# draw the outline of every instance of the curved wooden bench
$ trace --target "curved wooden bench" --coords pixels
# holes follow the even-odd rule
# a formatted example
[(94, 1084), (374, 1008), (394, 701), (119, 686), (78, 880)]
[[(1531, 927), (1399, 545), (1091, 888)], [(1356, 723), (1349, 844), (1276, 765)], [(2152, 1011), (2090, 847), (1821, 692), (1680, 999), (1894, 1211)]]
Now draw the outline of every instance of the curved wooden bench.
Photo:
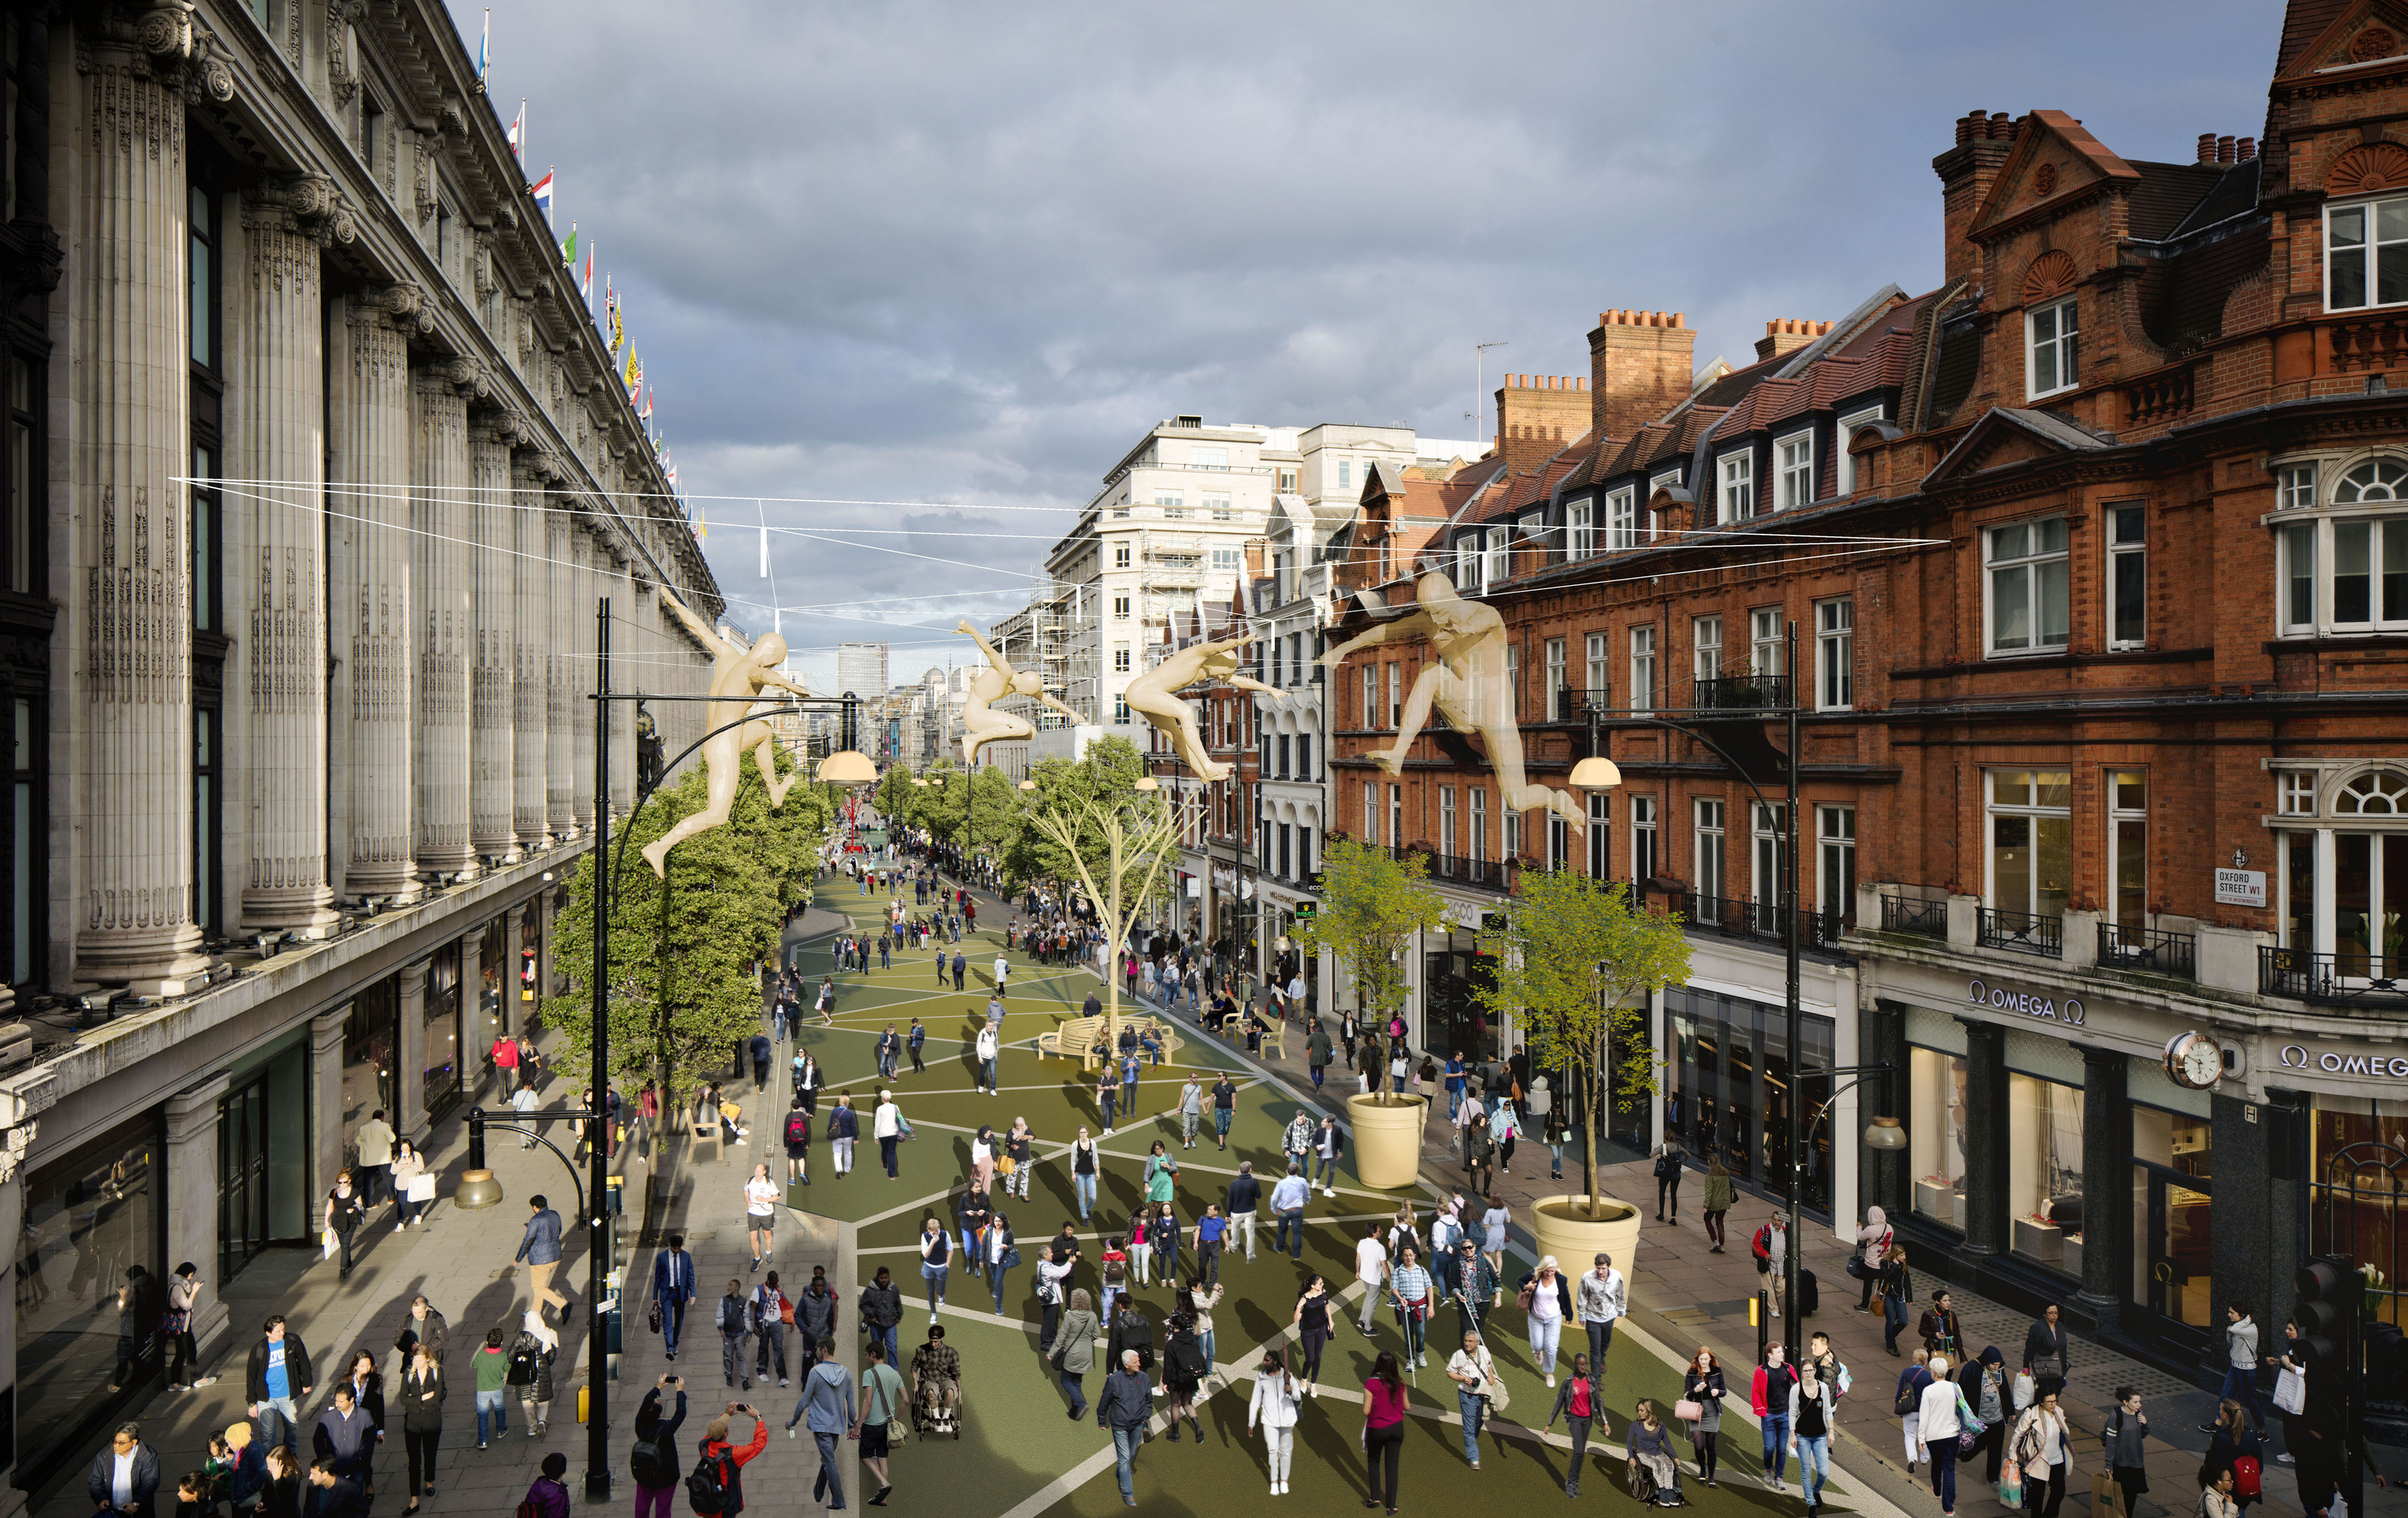
[[(1092, 1067), (1101, 1050), (1100, 1040), (1106, 1018), (1082, 1016), (1067, 1021), (1051, 1031), (1039, 1034), (1034, 1041), (1040, 1056), (1050, 1055), (1078, 1059)], [(1153, 1030), (1168, 1062), (1182, 1045), (1182, 1039), (1166, 1020), (1147, 1015), (1123, 1016), (1123, 1024)]]

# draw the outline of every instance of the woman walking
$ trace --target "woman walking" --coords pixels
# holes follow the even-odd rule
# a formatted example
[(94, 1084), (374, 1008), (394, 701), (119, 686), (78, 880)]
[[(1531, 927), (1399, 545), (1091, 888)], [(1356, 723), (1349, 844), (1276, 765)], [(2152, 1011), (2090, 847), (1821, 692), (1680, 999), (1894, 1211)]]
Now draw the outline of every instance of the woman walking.
[(1023, 1262), (1008, 1216), (998, 1210), (994, 1215), (983, 1238), (984, 1263), (997, 1317), (1006, 1315), (1006, 1278), (1010, 1270)]
[[(1409, 1396), (1395, 1353), (1382, 1350), (1376, 1357), (1370, 1377), (1364, 1383), (1362, 1446), (1367, 1457), (1368, 1494), (1362, 1504), (1367, 1508), (1383, 1507), (1390, 1513), (1397, 1512), (1400, 1495), (1398, 1469)], [(1384, 1459), (1385, 1480), (1383, 1486), (1380, 1468)]]
[(998, 1145), (992, 1126), (982, 1123), (971, 1138), (969, 1149), (969, 1157), (972, 1173), (972, 1188), (982, 1193), (990, 1193)]
[(1976, 1423), (1960, 1389), (1948, 1376), (1948, 1363), (1944, 1355), (1932, 1355), (1928, 1367), (1934, 1380), (1922, 1390), (1918, 1437), (1923, 1457), (1930, 1463), (1931, 1492), (1941, 1500), (1943, 1518), (1955, 1518), (1956, 1491), (1956, 1471), (1960, 1432)]
[(1102, 1293), (1102, 1312), (1105, 1320), (1110, 1321), (1115, 1298), (1128, 1289), (1129, 1263), (1121, 1236), (1113, 1236), (1106, 1239), (1099, 1267), (1099, 1278)]
[(1314, 1395), (1319, 1378), (1324, 1349), (1330, 1336), (1330, 1299), (1325, 1279), (1318, 1272), (1307, 1276), (1290, 1322), (1297, 1328), (1302, 1358), (1302, 1378), (1307, 1395)]
[[(1485, 1198), (1492, 1193), (1495, 1145), (1485, 1114), (1480, 1113), (1471, 1117), (1462, 1138), (1467, 1179), (1472, 1192)], [(1472, 1104), (1467, 1101), (1466, 1111), (1472, 1110)]]
[(2061, 1391), (2070, 1368), (2067, 1337), (2061, 1325), (2059, 1308), (2052, 1302), (2028, 1330), (2021, 1368), (2031, 1373), (2035, 1382), (2035, 1396), (2043, 1391)]
[(1113, 1135), (1121, 1086), (1117, 1061), (1107, 1057), (1099, 1081), (1098, 1093), (1098, 1108), (1103, 1136), (1110, 1137)]
[(1089, 1408), (1083, 1391), (1083, 1378), (1094, 1367), (1094, 1342), (1102, 1330), (1088, 1292), (1082, 1287), (1069, 1292), (1069, 1304), (1054, 1337), (1051, 1353), (1060, 1384), (1070, 1399), (1068, 1416), (1074, 1423), (1084, 1416)]
[(1900, 1372), (1895, 1396), (1895, 1408), (1901, 1420), (1906, 1472), (1912, 1476), (1921, 1457), (1919, 1446), (1920, 1412), (1922, 1393), (1933, 1380), (1928, 1368), (1929, 1352), (1919, 1347), (1913, 1353), (1911, 1363)]
[(341, 1279), (347, 1279), (353, 1267), (353, 1240), (365, 1214), (362, 1200), (355, 1191), (351, 1171), (345, 1169), (337, 1172), (335, 1183), (325, 1199), (322, 1224), (339, 1243)]
[(1224, 1289), (1216, 1280), (1208, 1286), (1206, 1278), (1200, 1267), (1191, 1276), (1185, 1295), (1187, 1308), (1194, 1317), (1208, 1376), (1217, 1365), (1212, 1310), (1222, 1298)]
[(2057, 1393), (2038, 1396), (2017, 1422), (2010, 1440), (2012, 1455), (2021, 1469), (2023, 1507), (2034, 1518), (2058, 1518), (2070, 1470), (2070, 1425), (2059, 1407)]
[(2115, 1391), (2116, 1406), (2108, 1415), (2102, 1434), (2102, 1456), (2112, 1477), (2122, 1489), (2127, 1518), (2138, 1514), (2137, 1498), (2149, 1491), (2145, 1468), (2145, 1444), (2148, 1424), (2138, 1391), (2122, 1385)]
[(1168, 1320), (1168, 1339), (1161, 1357), (1163, 1370), (1161, 1385), (1168, 1404), (1166, 1411), (1169, 1441), (1181, 1440), (1180, 1422), (1183, 1419), (1188, 1423), (1199, 1445), (1203, 1439), (1199, 1423), (1195, 1416), (1194, 1404), (1197, 1390), (1210, 1371), (1191, 1313), (1176, 1310)]
[(1735, 1200), (1735, 1188), (1729, 1172), (1718, 1152), (1709, 1158), (1705, 1181), (1702, 1216), (1706, 1231), (1711, 1240), (1710, 1253), (1726, 1253), (1725, 1219)]
[(553, 1366), (559, 1348), (558, 1333), (545, 1323), (538, 1309), (530, 1309), (523, 1314), (522, 1330), (511, 1350), (511, 1359), (514, 1371), (523, 1355), (532, 1356), (532, 1379), (519, 1383), (530, 1438), (548, 1437), (548, 1411), (554, 1395)]
[(1151, 1285), (1151, 1263), (1153, 1249), (1151, 1239), (1153, 1217), (1151, 1206), (1141, 1206), (1132, 1219), (1127, 1237), (1127, 1258), (1130, 1287), (1134, 1288)]
[(1518, 1302), (1526, 1313), (1527, 1334), (1534, 1366), (1542, 1373), (1547, 1388), (1555, 1388), (1555, 1368), (1558, 1355), (1560, 1336), (1564, 1325), (1575, 1317), (1570, 1282), (1562, 1276), (1555, 1255), (1542, 1256), (1536, 1270), (1517, 1282)]
[(160, 1323), (160, 1330), (173, 1347), (173, 1359), (169, 1375), (169, 1390), (181, 1390), (213, 1384), (217, 1377), (196, 1377), (187, 1380), (187, 1367), (197, 1367), (198, 1352), (192, 1324), (204, 1285), (194, 1263), (183, 1262), (175, 1268), (168, 1286), (166, 1310)]
[(1995, 1345), (1985, 1348), (1979, 1358), (1960, 1368), (1957, 1380), (1979, 1425), (1977, 1448), (1985, 1454), (1984, 1483), (1994, 1487), (2000, 1479), (2008, 1418), (2014, 1411), (2003, 1368), (2003, 1356)]
[(413, 1197), (413, 1192), (422, 1178), (430, 1174), (423, 1158), (412, 1142), (406, 1138), (398, 1140), (392, 1165), (391, 1181), (395, 1200), (395, 1232), (422, 1220), (432, 1200), (432, 1181), (425, 1182), (425, 1197)]
[(1865, 1223), (1856, 1235), (1857, 1257), (1849, 1262), (1850, 1273), (1858, 1277), (1863, 1283), (1859, 1310), (1873, 1311), (1872, 1293), (1885, 1256), (1895, 1239), (1894, 1229), (1887, 1224), (1884, 1208), (1875, 1205), (1867, 1207)]
[(2262, 1497), (2263, 1446), (2259, 1435), (2249, 1420), (2244, 1404), (2229, 1396), (2220, 1400), (2214, 1434), (2200, 1472), (2204, 1484), (2212, 1488), (2218, 1475), (2234, 1470), (2243, 1459), (2252, 1462), (2247, 1482), (2237, 1480), (2232, 1494), (2239, 1511)]
[(1877, 1303), (1883, 1312), (1885, 1343), (1888, 1353), (1895, 1358), (1901, 1354), (1896, 1339), (1907, 1324), (1907, 1306), (1912, 1300), (1912, 1280), (1903, 1245), (1893, 1243), (1885, 1254), (1876, 1288)]
[(1502, 1200), (1493, 1200), (1480, 1219), (1484, 1233), (1482, 1251), (1486, 1257), (1493, 1278), (1498, 1283), (1491, 1306), (1501, 1306), (1504, 1255), (1511, 1221), (1510, 1210)]
[(1180, 1269), (1180, 1251), (1182, 1232), (1168, 1198), (1156, 1203), (1147, 1234), (1154, 1250), (1154, 1264), (1156, 1274), (1165, 1283), (1175, 1287)]
[(1004, 1140), (1004, 1157), (1011, 1165), (1011, 1170), (1006, 1181), (1005, 1194), (1028, 1201), (1032, 1182), (1033, 1134), (1025, 1117), (1016, 1116)]
[(1711, 1349), (1701, 1345), (1684, 1374), (1683, 1400), (1696, 1405), (1698, 1416), (1689, 1421), (1689, 1432), (1698, 1476), (1709, 1489), (1717, 1485), (1719, 1429), (1722, 1418), (1722, 1403), (1728, 1391), (1725, 1375)]
[(1571, 1374), (1558, 1390), (1544, 1430), (1550, 1432), (1557, 1416), (1566, 1417), (1572, 1440), (1572, 1451), (1564, 1489), (1568, 1497), (1578, 1497), (1587, 1446), (1593, 1433), (1601, 1441), (1612, 1437), (1604, 1411), (1601, 1378), (1593, 1373), (1588, 1355), (1583, 1351), (1573, 1356)]
[(926, 1288), (930, 1324), (936, 1324), (939, 1311), (944, 1305), (944, 1295), (953, 1248), (952, 1239), (938, 1218), (931, 1213), (924, 1221), (924, 1231), (918, 1244), (922, 1262), (920, 1268)]
[(799, 1183), (810, 1184), (808, 1158), (814, 1116), (805, 1104), (805, 1094), (797, 1089), (791, 1095), (789, 1110), (784, 1121), (784, 1146), (788, 1166), (788, 1184)]
[(1097, 1151), (1086, 1126), (1082, 1124), (1079, 1128), (1071, 1149), (1071, 1173), (1074, 1196), (1080, 1222), (1083, 1224), (1089, 1220), (1096, 1200), (1097, 1179)]
[(434, 1495), (443, 1416), (442, 1408), (447, 1393), (442, 1368), (432, 1345), (422, 1339), (414, 1343), (398, 1390), (403, 1402), (402, 1425), (406, 1450), (408, 1501), (404, 1513), (418, 1511), (421, 1497)]
[(1300, 1413), (1304, 1389), (1288, 1370), (1282, 1351), (1268, 1350), (1261, 1363), (1247, 1416), (1246, 1431), (1251, 1434), (1258, 1425), (1264, 1432), (1270, 1495), (1286, 1495), (1294, 1446), (1295, 1428)]

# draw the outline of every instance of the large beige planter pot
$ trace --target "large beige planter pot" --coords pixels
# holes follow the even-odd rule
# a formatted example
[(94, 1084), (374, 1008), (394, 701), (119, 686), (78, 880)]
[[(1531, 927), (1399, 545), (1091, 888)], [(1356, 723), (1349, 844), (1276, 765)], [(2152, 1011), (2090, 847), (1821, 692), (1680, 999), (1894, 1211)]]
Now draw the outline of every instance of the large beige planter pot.
[(1389, 1103), (1370, 1095), (1354, 1095), (1348, 1101), (1357, 1176), (1363, 1184), (1377, 1189), (1395, 1189), (1417, 1183), (1427, 1098), (1409, 1096)]
[(1554, 1255), (1564, 1276), (1575, 1278), (1593, 1269), (1595, 1255), (1601, 1251), (1611, 1255), (1613, 1267), (1627, 1280), (1633, 1279), (1635, 1251), (1642, 1224), (1638, 1207), (1606, 1196), (1599, 1198), (1607, 1217), (1589, 1217), (1585, 1194), (1540, 1197), (1530, 1214), (1530, 1225), (1541, 1255)]

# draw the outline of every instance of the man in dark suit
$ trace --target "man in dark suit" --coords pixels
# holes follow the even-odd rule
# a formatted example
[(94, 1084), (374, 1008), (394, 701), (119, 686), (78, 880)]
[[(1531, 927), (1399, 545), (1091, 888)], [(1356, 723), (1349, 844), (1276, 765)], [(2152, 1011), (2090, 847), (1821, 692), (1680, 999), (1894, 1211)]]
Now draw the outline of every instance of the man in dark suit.
[(660, 1316), (661, 1329), (668, 1360), (675, 1361), (686, 1307), (695, 1299), (696, 1283), (694, 1261), (683, 1246), (682, 1234), (671, 1234), (666, 1248), (655, 1254), (652, 1270), (652, 1296)]

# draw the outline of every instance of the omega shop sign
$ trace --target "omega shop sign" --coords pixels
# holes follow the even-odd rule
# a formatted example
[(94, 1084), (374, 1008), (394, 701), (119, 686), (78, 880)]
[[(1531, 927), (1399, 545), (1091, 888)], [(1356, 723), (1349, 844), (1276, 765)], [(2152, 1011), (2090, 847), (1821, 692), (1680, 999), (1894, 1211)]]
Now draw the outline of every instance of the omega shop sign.
[(1992, 984), (1981, 979), (1971, 980), (1966, 1004), (2018, 1014), (2076, 1027), (2086, 1024), (2087, 1012), (2081, 999), (2071, 996), (2054, 996)]
[(2329, 1050), (2313, 1051), (2304, 1045), (2291, 1043), (2279, 1046), (2276, 1062), (2284, 1072), (2310, 1072), (2408, 1081), (2408, 1057), (2376, 1053), (2344, 1053)]

